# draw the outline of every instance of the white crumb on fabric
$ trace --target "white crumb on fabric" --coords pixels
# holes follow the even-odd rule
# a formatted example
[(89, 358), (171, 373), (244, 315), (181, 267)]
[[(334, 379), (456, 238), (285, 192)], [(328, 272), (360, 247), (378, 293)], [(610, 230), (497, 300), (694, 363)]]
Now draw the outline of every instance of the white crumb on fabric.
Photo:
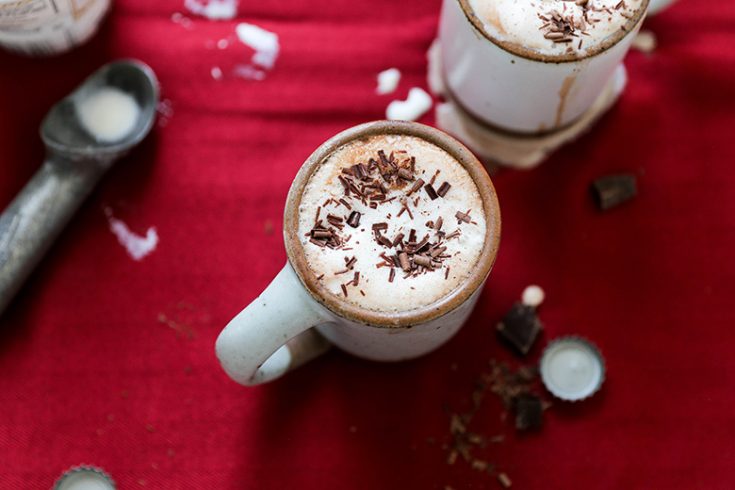
[(238, 4), (237, 0), (210, 0), (203, 3), (199, 0), (184, 0), (184, 7), (192, 13), (212, 20), (226, 20), (233, 19), (237, 14), (237, 8)]
[(154, 251), (158, 245), (159, 239), (156, 228), (152, 226), (148, 228), (145, 236), (141, 236), (131, 231), (127, 225), (122, 221), (114, 217), (109, 208), (105, 210), (108, 221), (110, 230), (117, 238), (119, 242), (126, 250), (133, 260), (139, 261)]
[(157, 120), (157, 125), (160, 127), (165, 127), (168, 123), (171, 118), (174, 114), (174, 111), (172, 103), (170, 99), (163, 99), (157, 104), (156, 111), (158, 115)]
[(649, 54), (655, 51), (657, 47), (657, 40), (656, 36), (652, 31), (648, 30), (641, 30), (634, 38), (632, 42), (632, 47), (646, 54)]
[(252, 48), (255, 52), (252, 57), (252, 63), (268, 70), (272, 69), (278, 57), (280, 49), (279, 38), (277, 34), (266, 30), (253, 24), (245, 23), (239, 23), (236, 27), (236, 34), (240, 42)]
[(525, 288), (522, 294), (522, 303), (527, 306), (535, 308), (541, 305), (545, 298), (545, 293), (542, 288), (536, 285), (530, 285)]
[(425, 114), (431, 107), (433, 103), (431, 96), (424, 90), (418, 87), (410, 88), (406, 101), (398, 100), (393, 101), (387, 106), (386, 113), (386, 118), (390, 120), (396, 120), (415, 121)]
[(257, 68), (250, 64), (239, 64), (234, 67), (233, 72), (234, 76), (245, 79), (249, 80), (253, 80), (260, 81), (266, 78), (266, 72), (262, 70)]
[(171, 20), (173, 23), (181, 25), (184, 28), (190, 30), (193, 28), (193, 21), (179, 12), (176, 12), (171, 15)]
[(379, 73), (377, 77), (377, 82), (376, 93), (380, 95), (388, 94), (395, 91), (401, 79), (401, 72), (396, 68), (389, 68)]
[(213, 79), (217, 80), (221, 80), (223, 78), (223, 74), (222, 69), (216, 66), (211, 69), (211, 75)]

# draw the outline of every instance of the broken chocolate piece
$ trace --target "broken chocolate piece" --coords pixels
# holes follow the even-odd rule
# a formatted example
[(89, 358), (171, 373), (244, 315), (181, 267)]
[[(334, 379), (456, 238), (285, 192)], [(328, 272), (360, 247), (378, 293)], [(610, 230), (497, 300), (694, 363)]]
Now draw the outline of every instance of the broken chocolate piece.
[(539, 396), (531, 393), (525, 393), (516, 397), (512, 400), (512, 404), (515, 415), (515, 425), (517, 430), (535, 430), (540, 429), (543, 423), (543, 406), (542, 401)]
[(631, 174), (621, 174), (619, 175), (611, 175), (602, 177), (597, 179), (592, 183), (591, 190), (599, 208), (604, 211), (617, 206), (634, 198), (637, 194), (636, 177)]
[(349, 216), (347, 220), (347, 224), (353, 228), (357, 228), (359, 225), (361, 215), (360, 213), (356, 211), (352, 211)]
[(432, 200), (436, 200), (438, 196), (436, 192), (431, 184), (425, 184), (424, 189), (430, 198)]
[(519, 302), (514, 304), (510, 310), (505, 316), (502, 321), (497, 324), (497, 331), (506, 341), (516, 348), (521, 355), (526, 355), (536, 339), (543, 326), (536, 315), (535, 308), (524, 305)]
[(447, 193), (451, 186), (448, 182), (444, 182), (439, 188), (436, 193), (441, 197), (445, 197), (446, 193)]

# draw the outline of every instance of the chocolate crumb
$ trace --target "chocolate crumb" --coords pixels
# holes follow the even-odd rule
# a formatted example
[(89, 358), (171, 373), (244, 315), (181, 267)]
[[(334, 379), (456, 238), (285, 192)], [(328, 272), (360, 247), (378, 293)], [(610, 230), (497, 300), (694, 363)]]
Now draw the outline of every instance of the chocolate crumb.
[(591, 190), (599, 209), (606, 211), (632, 199), (637, 195), (636, 177), (632, 174), (620, 174), (618, 175), (609, 175), (597, 179), (592, 183)]
[(500, 472), (497, 476), (497, 478), (501, 485), (505, 488), (509, 488), (513, 485), (511, 480), (506, 473)]
[(515, 424), (517, 430), (536, 430), (541, 428), (543, 421), (543, 410), (541, 398), (539, 396), (529, 393), (525, 393), (513, 398), (512, 405), (516, 415)]

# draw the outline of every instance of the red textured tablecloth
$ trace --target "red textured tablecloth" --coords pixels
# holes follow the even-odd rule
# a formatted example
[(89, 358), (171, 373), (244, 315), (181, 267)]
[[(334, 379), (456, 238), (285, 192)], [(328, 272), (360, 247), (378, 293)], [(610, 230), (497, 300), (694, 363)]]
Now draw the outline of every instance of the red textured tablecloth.
[[(242, 1), (236, 21), (215, 22), (194, 18), (191, 30), (171, 21), (171, 13), (184, 11), (181, 1), (119, 0), (95, 41), (64, 57), (42, 60), (0, 55), (0, 207), (5, 207), (41, 163), (44, 154), (36, 131), (46, 110), (106, 60), (136, 56), (154, 67), (173, 113), (140, 148), (113, 169), (89, 199), (0, 322), (0, 488), (47, 489), (67, 467), (86, 462), (104, 467), (124, 489), (283, 489), (497, 488), (497, 481), (462, 464), (448, 465), (441, 445), (450, 439), (445, 408), (466, 409), (474, 381), (492, 357), (517, 362), (494, 338), (494, 325), (528, 283), (539, 283), (548, 293), (540, 315), (547, 329), (529, 357), (534, 361), (548, 339), (575, 332), (594, 340), (604, 353), (610, 373), (601, 393), (581, 404), (555, 403), (538, 434), (517, 435), (510, 421), (500, 421), (501, 405), (490, 397), (473, 422), (474, 431), (505, 435), (507, 440), (478, 453), (512, 477), (514, 488), (733, 488), (735, 484), (735, 367), (732, 298), (735, 275), (735, 3), (683, 0), (645, 25), (658, 36), (659, 47), (651, 56), (632, 51), (627, 60), (630, 82), (619, 104), (588, 134), (531, 172), (502, 171), (494, 176), (504, 215), (504, 234), (496, 267), (472, 319), (451, 342), (427, 358), (391, 366), (366, 362), (336, 351), (270, 385), (247, 389), (232, 383), (220, 369), (212, 348), (221, 327), (267, 285), (286, 260), (280, 228), (286, 191), (301, 162), (325, 139), (348, 126), (382, 117), (391, 97), (404, 97), (411, 86), (425, 86), (426, 51), (436, 32), (439, 0), (351, 2), (342, 0)], [(253, 52), (238, 42), (221, 51), (210, 44), (233, 35), (237, 20), (251, 22), (278, 33), (282, 50), (274, 69), (260, 82), (231, 77), (235, 64), (247, 62)], [(593, 178), (619, 170), (639, 175), (639, 199), (607, 214), (597, 213), (586, 189)], [(107, 227), (106, 207), (141, 235), (152, 225), (161, 237), (158, 249), (140, 262), (132, 261)], [(404, 73), (394, 96), (374, 95), (376, 73), (393, 65)], [(224, 70), (223, 81), (210, 76), (214, 65)]]

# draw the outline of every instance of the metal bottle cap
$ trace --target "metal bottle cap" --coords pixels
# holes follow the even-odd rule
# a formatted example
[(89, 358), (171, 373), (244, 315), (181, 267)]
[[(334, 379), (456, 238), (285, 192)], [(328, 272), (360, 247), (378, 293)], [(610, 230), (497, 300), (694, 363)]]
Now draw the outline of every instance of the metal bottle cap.
[(102, 469), (91, 466), (77, 466), (69, 469), (58, 479), (54, 485), (52, 490), (115, 490), (116, 486), (113, 480)]
[(605, 378), (605, 366), (603, 357), (597, 348), (590, 342), (580, 337), (568, 336), (553, 340), (545, 349), (540, 360), (540, 375), (545, 386), (555, 397), (568, 401), (578, 401), (589, 397), (599, 390)]

